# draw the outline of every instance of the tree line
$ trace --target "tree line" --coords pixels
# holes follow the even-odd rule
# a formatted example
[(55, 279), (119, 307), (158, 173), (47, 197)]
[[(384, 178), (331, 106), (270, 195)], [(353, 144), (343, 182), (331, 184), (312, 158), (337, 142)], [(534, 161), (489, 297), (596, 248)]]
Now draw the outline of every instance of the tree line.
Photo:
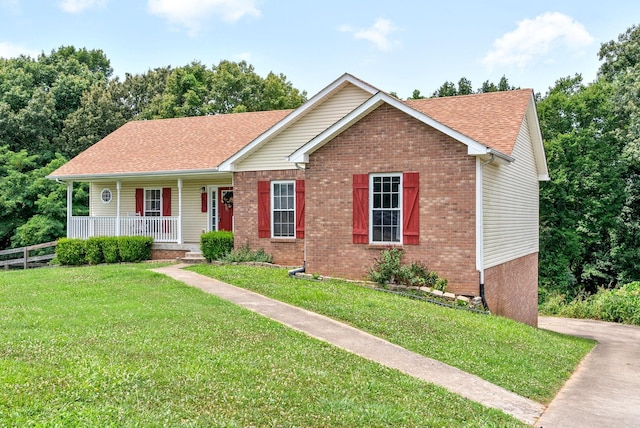
[[(47, 174), (128, 121), (249, 111), (295, 108), (305, 102), (307, 93), (294, 88), (284, 75), (271, 73), (261, 78), (247, 62), (222, 61), (211, 67), (195, 62), (178, 68), (164, 67), (122, 78), (114, 77), (109, 61), (102, 51), (63, 47), (35, 58), (23, 57), (0, 60), (0, 248), (27, 245), (64, 236), (66, 195), (64, 187), (45, 179)], [(593, 293), (600, 287), (613, 288), (640, 278), (640, 156), (640, 27), (632, 26), (615, 40), (602, 44), (599, 53), (601, 64), (596, 81), (585, 84), (580, 74), (560, 78), (544, 95), (536, 94), (537, 108), (551, 179), (540, 184), (540, 247), (539, 272), (542, 298), (549, 293), (563, 293), (572, 298), (583, 292)], [(463, 77), (456, 83), (448, 81), (432, 92), (432, 97), (447, 96), (515, 89), (504, 75), (497, 84), (487, 81), (474, 91), (471, 81)], [(81, 185), (74, 190), (74, 215), (87, 213), (87, 189)], [(425, 98), (416, 89), (409, 98)]]

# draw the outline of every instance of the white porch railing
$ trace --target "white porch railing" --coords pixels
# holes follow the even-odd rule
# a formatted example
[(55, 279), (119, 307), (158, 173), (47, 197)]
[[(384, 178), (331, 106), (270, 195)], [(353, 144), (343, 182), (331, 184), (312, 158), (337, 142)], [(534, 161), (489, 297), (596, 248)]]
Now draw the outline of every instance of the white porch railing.
[(160, 217), (142, 216), (134, 216), (120, 217), (119, 228), (118, 227), (118, 217), (104, 217), (74, 216), (70, 218), (67, 234), (68, 238), (78, 238), (85, 239), (95, 236), (149, 236), (153, 238), (154, 242), (179, 243), (179, 233), (180, 217), (174, 217), (164, 216)]

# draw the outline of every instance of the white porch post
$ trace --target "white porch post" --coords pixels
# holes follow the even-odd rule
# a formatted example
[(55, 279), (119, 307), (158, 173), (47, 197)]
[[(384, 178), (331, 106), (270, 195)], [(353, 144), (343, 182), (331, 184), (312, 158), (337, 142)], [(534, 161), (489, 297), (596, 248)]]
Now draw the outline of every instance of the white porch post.
[(182, 217), (182, 180), (180, 177), (178, 180), (178, 244), (183, 244), (182, 231), (182, 222), (183, 224)]
[(68, 183), (67, 181), (67, 237), (73, 237), (71, 236), (72, 214), (72, 203), (73, 185), (73, 181), (69, 181)]
[(121, 208), (120, 204), (121, 200), (120, 201), (121, 182), (119, 179), (116, 183), (117, 197), (117, 202), (116, 223), (116, 236), (120, 236), (121, 232), (120, 227), (121, 229), (120, 212)]

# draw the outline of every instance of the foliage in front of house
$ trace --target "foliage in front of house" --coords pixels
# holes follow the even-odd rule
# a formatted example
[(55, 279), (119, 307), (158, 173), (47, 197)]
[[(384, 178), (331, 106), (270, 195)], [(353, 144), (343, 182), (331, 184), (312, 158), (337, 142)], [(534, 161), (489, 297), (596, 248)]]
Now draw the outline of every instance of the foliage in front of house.
[(92, 237), (87, 240), (67, 238), (63, 238), (58, 241), (56, 249), (56, 260), (62, 265), (75, 265), (126, 262), (137, 262), (150, 259), (153, 239), (149, 237), (135, 236), (122, 236), (118, 237)]
[(408, 286), (422, 286), (445, 291), (447, 283), (446, 279), (440, 278), (436, 272), (430, 271), (419, 261), (415, 261), (410, 264), (403, 264), (403, 250), (400, 248), (391, 248), (380, 251), (380, 257), (375, 260), (374, 266), (369, 269), (369, 279), (379, 284), (398, 284)]
[(582, 294), (573, 299), (567, 299), (566, 295), (559, 293), (552, 293), (544, 298), (543, 302), (540, 306), (540, 312), (549, 315), (556, 315), (566, 317), (592, 319), (636, 325), (640, 325), (640, 282), (636, 281), (626, 284), (618, 289), (608, 290), (601, 287), (596, 294)]
[(203, 255), (209, 262), (213, 260), (220, 260), (226, 255), (233, 251), (234, 243), (233, 233), (229, 231), (211, 231), (201, 235), (200, 242), (201, 251)]
[(232, 251), (226, 255), (223, 259), (223, 261), (232, 263), (249, 262), (269, 263), (273, 263), (273, 259), (272, 255), (267, 253), (261, 248), (257, 250), (251, 250), (247, 242), (246, 244)]

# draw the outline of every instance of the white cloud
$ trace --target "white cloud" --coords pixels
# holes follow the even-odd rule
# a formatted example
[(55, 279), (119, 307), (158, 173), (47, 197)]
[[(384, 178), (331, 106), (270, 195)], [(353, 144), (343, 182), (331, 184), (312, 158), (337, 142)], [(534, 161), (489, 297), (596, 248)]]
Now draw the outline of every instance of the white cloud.
[(547, 61), (543, 57), (549, 53), (553, 48), (560, 46), (573, 50), (579, 50), (595, 41), (582, 24), (570, 17), (557, 12), (541, 14), (533, 19), (526, 19), (520, 22), (515, 30), (505, 34), (500, 38), (494, 41), (492, 50), (487, 53), (482, 62), (489, 67), (514, 65), (523, 68), (535, 60)]
[(11, 44), (6, 42), (0, 42), (0, 58), (14, 58), (23, 55), (29, 56), (35, 58), (39, 56), (41, 52), (37, 51), (30, 50), (20, 46)]
[(101, 8), (106, 6), (108, 0), (62, 0), (59, 4), (60, 8), (64, 11), (68, 13), (79, 13), (85, 10), (92, 8)]
[(171, 24), (186, 28), (191, 36), (197, 35), (200, 31), (205, 20), (212, 15), (216, 15), (225, 21), (234, 22), (245, 16), (260, 16), (260, 12), (256, 6), (256, 0), (148, 0), (148, 11), (153, 14), (161, 16), (168, 20)]
[(390, 35), (398, 29), (396, 28), (390, 20), (379, 18), (372, 27), (363, 29), (355, 29), (347, 25), (343, 25), (339, 27), (339, 31), (353, 33), (355, 38), (370, 41), (378, 50), (385, 51), (389, 51), (399, 44), (390, 38)]

